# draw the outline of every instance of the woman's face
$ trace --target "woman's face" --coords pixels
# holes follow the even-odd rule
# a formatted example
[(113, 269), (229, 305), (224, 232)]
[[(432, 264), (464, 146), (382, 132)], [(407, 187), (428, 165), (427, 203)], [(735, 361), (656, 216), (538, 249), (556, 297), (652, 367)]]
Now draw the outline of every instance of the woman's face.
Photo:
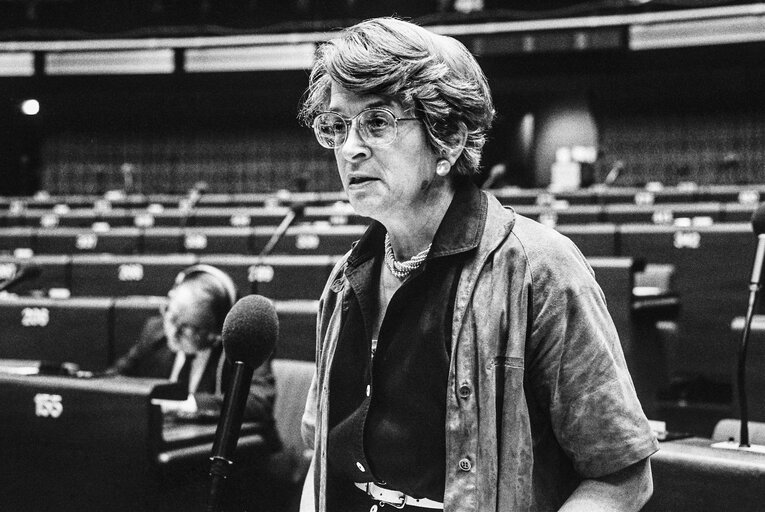
[[(426, 207), (431, 194), (445, 184), (445, 179), (435, 175), (437, 158), (430, 145), (422, 122), (412, 121), (399, 121), (396, 139), (387, 147), (371, 147), (360, 137), (356, 120), (349, 130), (344, 144), (334, 150), (337, 165), (341, 180), (350, 202), (356, 212), (386, 224), (391, 221), (411, 221), (412, 215)], [(364, 109), (381, 106), (390, 109), (396, 117), (413, 117), (412, 112), (405, 111), (399, 103), (377, 95), (359, 95), (332, 84), (330, 102), (327, 109), (340, 114), (346, 118), (352, 118)]]
[(182, 284), (169, 293), (167, 305), (163, 312), (163, 325), (168, 345), (172, 351), (181, 351), (187, 353), (195, 353), (210, 347), (216, 339), (214, 317), (210, 310), (208, 301), (198, 292), (194, 286)]

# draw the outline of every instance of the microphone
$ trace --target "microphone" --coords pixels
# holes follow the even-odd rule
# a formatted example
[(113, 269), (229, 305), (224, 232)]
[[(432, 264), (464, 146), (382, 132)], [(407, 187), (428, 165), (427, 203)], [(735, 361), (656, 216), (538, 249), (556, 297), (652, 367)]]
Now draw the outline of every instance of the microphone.
[(765, 261), (765, 202), (754, 212), (751, 220), (754, 234), (759, 238), (749, 285), (749, 298), (741, 340), (738, 352), (738, 364), (737, 377), (740, 413), (740, 447), (749, 447), (748, 416), (748, 406), (746, 390), (746, 360), (747, 348), (752, 320), (758, 304), (761, 285), (763, 265)]
[(204, 181), (199, 181), (190, 189), (186, 198), (182, 199), (179, 205), (179, 209), (183, 210), (184, 214), (180, 221), (179, 227), (185, 228), (192, 213), (197, 204), (205, 193), (207, 192), (208, 184)]
[(226, 357), (233, 366), (233, 373), (225, 395), (223, 407), (216, 431), (211, 458), (211, 483), (207, 512), (215, 512), (219, 510), (225, 479), (230, 475), (233, 462), (233, 456), (239, 436), (244, 408), (248, 397), (250, 384), (254, 370), (266, 361), (273, 351), (278, 335), (279, 328), (278, 319), (273, 303), (261, 295), (248, 295), (238, 301), (226, 316), (222, 331), (222, 340)]
[(42, 272), (41, 267), (34, 265), (30, 265), (21, 268), (10, 278), (0, 284), (0, 291), (8, 290), (27, 280), (36, 279)]
[(260, 253), (259, 256), (266, 256), (270, 254), (284, 235), (291, 224), (297, 219), (302, 217), (304, 213), (305, 204), (301, 202), (294, 202), (291, 206), (289, 211), (277, 228)]
[(624, 169), (624, 164), (622, 160), (617, 160), (607, 174), (603, 181), (603, 185), (608, 186), (612, 186), (619, 176)]

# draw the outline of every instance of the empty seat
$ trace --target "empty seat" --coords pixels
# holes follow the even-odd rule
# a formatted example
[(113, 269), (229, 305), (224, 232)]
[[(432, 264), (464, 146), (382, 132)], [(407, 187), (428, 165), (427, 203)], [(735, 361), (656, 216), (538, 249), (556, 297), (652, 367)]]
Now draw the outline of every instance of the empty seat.
[(314, 364), (310, 362), (282, 359), (274, 359), (272, 365), (276, 386), (276, 400), (274, 410), (275, 424), (282, 443), (282, 450), (270, 457), (266, 470), (267, 475), (277, 484), (287, 503), (283, 504), (285, 510), (297, 510), (294, 506), (299, 499), (302, 487), (313, 453), (308, 450), (301, 437), (301, 424), (306, 401), (314, 371)]
[(318, 300), (311, 301), (285, 301), (275, 302), (275, 307), (279, 321), (279, 339), (275, 351), (275, 358), (309, 361), (314, 361), (315, 357), (316, 333), (316, 318), (318, 311)]

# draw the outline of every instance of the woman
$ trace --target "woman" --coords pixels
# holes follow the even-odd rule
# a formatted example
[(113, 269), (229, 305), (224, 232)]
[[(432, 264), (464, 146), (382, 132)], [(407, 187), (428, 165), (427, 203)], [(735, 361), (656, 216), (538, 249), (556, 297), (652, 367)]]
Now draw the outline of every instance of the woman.
[(333, 150), (343, 186), (355, 211), (375, 220), (360, 240), (338, 264), (323, 293), (318, 317), (317, 370), (304, 414), (304, 438), (316, 450), (302, 501), (302, 511), (374, 511), (387, 504), (412, 510), (443, 509), (448, 511), (639, 510), (653, 491), (648, 459), (658, 448), (635, 395), (614, 328), (591, 270), (577, 248), (560, 234), (501, 207), (496, 199), (480, 191), (471, 183), (494, 112), (487, 82), (477, 63), (462, 44), (403, 21), (385, 18), (361, 22), (319, 49), (300, 118), (312, 126), (320, 145)]
[[(190, 419), (216, 419), (220, 413), (231, 368), (225, 357), (220, 335), (226, 315), (236, 301), (236, 288), (230, 277), (218, 268), (208, 265), (196, 265), (186, 269), (178, 275), (159, 316), (148, 319), (135, 346), (113, 366), (110, 372), (133, 376), (169, 379), (181, 383), (189, 392), (187, 401), (161, 401), (163, 411), (170, 415), (180, 416)], [(244, 415), (246, 420), (263, 422), (272, 442), (276, 439), (273, 421), (273, 409), (275, 397), (275, 386), (270, 359), (254, 371)]]

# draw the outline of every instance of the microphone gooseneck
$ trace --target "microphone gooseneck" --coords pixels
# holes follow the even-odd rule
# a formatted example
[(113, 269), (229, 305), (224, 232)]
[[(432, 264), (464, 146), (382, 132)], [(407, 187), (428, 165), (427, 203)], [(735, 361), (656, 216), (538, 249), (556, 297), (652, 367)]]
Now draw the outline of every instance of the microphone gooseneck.
[(0, 291), (8, 290), (25, 281), (35, 279), (41, 275), (42, 269), (38, 266), (34, 265), (30, 265), (21, 268), (10, 278), (0, 284)]
[(302, 217), (304, 214), (305, 204), (296, 202), (292, 204), (287, 214), (283, 219), (259, 254), (260, 257), (269, 255), (274, 249), (277, 244), (283, 237), (286, 233), (287, 229), (291, 226), (294, 221)]
[(223, 345), (226, 357), (233, 367), (232, 376), (225, 394), (223, 407), (216, 431), (211, 457), (211, 483), (207, 512), (215, 512), (219, 510), (225, 480), (231, 473), (233, 458), (241, 427), (243, 414), (254, 369), (264, 363), (272, 353), (279, 334), (278, 318), (272, 302), (264, 297), (257, 295), (248, 295), (237, 302), (225, 318), (222, 333)]
[(748, 402), (746, 388), (746, 358), (752, 320), (759, 302), (763, 265), (765, 261), (765, 202), (757, 208), (752, 217), (752, 224), (753, 232), (757, 235), (758, 241), (749, 287), (749, 298), (741, 340), (739, 345), (737, 374), (738, 394), (740, 413), (740, 438), (739, 443), (741, 447), (749, 447), (748, 414)]

